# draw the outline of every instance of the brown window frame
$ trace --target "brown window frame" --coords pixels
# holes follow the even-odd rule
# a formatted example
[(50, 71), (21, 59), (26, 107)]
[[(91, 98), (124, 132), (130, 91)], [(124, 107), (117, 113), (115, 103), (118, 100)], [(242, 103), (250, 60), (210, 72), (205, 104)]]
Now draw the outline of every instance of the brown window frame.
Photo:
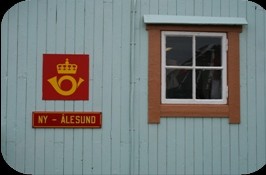
[[(242, 31), (242, 26), (238, 25), (231, 26), (225, 25), (173, 25), (151, 24), (147, 24), (146, 29), (148, 32), (148, 123), (153, 124), (160, 123), (160, 117), (190, 117), (229, 118), (229, 124), (240, 124), (240, 68), (239, 39), (239, 35)], [(161, 101), (161, 31), (175, 31), (198, 32), (222, 32), (227, 34), (228, 41), (227, 60), (227, 73), (228, 97), (227, 104), (162, 104)]]

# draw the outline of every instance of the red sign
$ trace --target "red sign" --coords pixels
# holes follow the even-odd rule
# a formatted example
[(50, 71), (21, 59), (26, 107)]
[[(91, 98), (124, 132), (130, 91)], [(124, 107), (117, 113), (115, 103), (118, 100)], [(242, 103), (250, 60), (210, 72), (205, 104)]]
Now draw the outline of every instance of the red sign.
[(32, 126), (35, 128), (101, 128), (102, 122), (102, 113), (100, 112), (33, 112), (32, 115)]
[(44, 54), (43, 57), (43, 100), (88, 100), (89, 98), (89, 55), (67, 54)]

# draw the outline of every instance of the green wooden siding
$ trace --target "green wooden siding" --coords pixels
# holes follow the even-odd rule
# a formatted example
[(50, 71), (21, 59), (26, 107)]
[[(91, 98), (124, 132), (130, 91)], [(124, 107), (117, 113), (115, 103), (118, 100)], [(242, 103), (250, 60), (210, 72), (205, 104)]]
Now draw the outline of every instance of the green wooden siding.
[[(266, 161), (266, 45), (266, 14), (264, 9), (255, 3), (244, 0), (90, 0), (32, 0), (18, 3), (7, 12), (2, 20), (1, 29), (1, 153), (8, 164), (19, 172), (33, 174), (215, 174), (242, 174), (254, 172), (262, 167)], [(243, 26), (243, 31), (240, 35), (241, 121), (240, 125), (229, 125), (228, 119), (214, 118), (162, 118), (160, 125), (148, 124), (147, 118), (148, 70), (148, 38), (145, 24), (143, 19), (144, 15), (168, 15), (189, 16), (238, 17), (245, 18), (249, 24)], [(42, 101), (42, 57), (43, 53), (90, 54), (89, 101)], [(101, 129), (32, 129), (31, 111), (99, 111), (103, 113), (103, 124)]]

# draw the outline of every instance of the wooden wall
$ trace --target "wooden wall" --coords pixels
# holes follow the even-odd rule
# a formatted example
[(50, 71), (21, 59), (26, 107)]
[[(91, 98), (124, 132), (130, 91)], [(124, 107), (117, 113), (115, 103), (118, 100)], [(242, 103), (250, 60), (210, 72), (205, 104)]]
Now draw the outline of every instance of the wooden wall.
[[(8, 11), (2, 20), (1, 29), (1, 151), (4, 158), (9, 165), (19, 172), (34, 174), (238, 174), (254, 172), (262, 167), (266, 161), (266, 43), (266, 25), (265, 10), (254, 3), (243, 0), (136, 0), (136, 10), (134, 10), (134, 1), (126, 0), (32, 0), (18, 3)], [(240, 54), (241, 66), (241, 125), (228, 125), (228, 119), (190, 118), (164, 118), (159, 125), (147, 123), (147, 84), (148, 50), (147, 33), (143, 20), (143, 16), (148, 14), (203, 16), (222, 16), (245, 17), (248, 22), (240, 36), (241, 43)], [(90, 54), (90, 101), (42, 101), (42, 57), (44, 53)], [(32, 129), (31, 111), (45, 111), (103, 111), (103, 124), (102, 129)]]

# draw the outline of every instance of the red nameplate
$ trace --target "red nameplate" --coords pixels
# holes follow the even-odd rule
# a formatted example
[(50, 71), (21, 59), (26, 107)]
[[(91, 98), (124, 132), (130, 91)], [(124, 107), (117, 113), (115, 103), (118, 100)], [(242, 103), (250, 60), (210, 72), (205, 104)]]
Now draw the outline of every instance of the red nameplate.
[(32, 115), (32, 127), (37, 128), (101, 128), (102, 122), (102, 113), (100, 112), (33, 112)]

